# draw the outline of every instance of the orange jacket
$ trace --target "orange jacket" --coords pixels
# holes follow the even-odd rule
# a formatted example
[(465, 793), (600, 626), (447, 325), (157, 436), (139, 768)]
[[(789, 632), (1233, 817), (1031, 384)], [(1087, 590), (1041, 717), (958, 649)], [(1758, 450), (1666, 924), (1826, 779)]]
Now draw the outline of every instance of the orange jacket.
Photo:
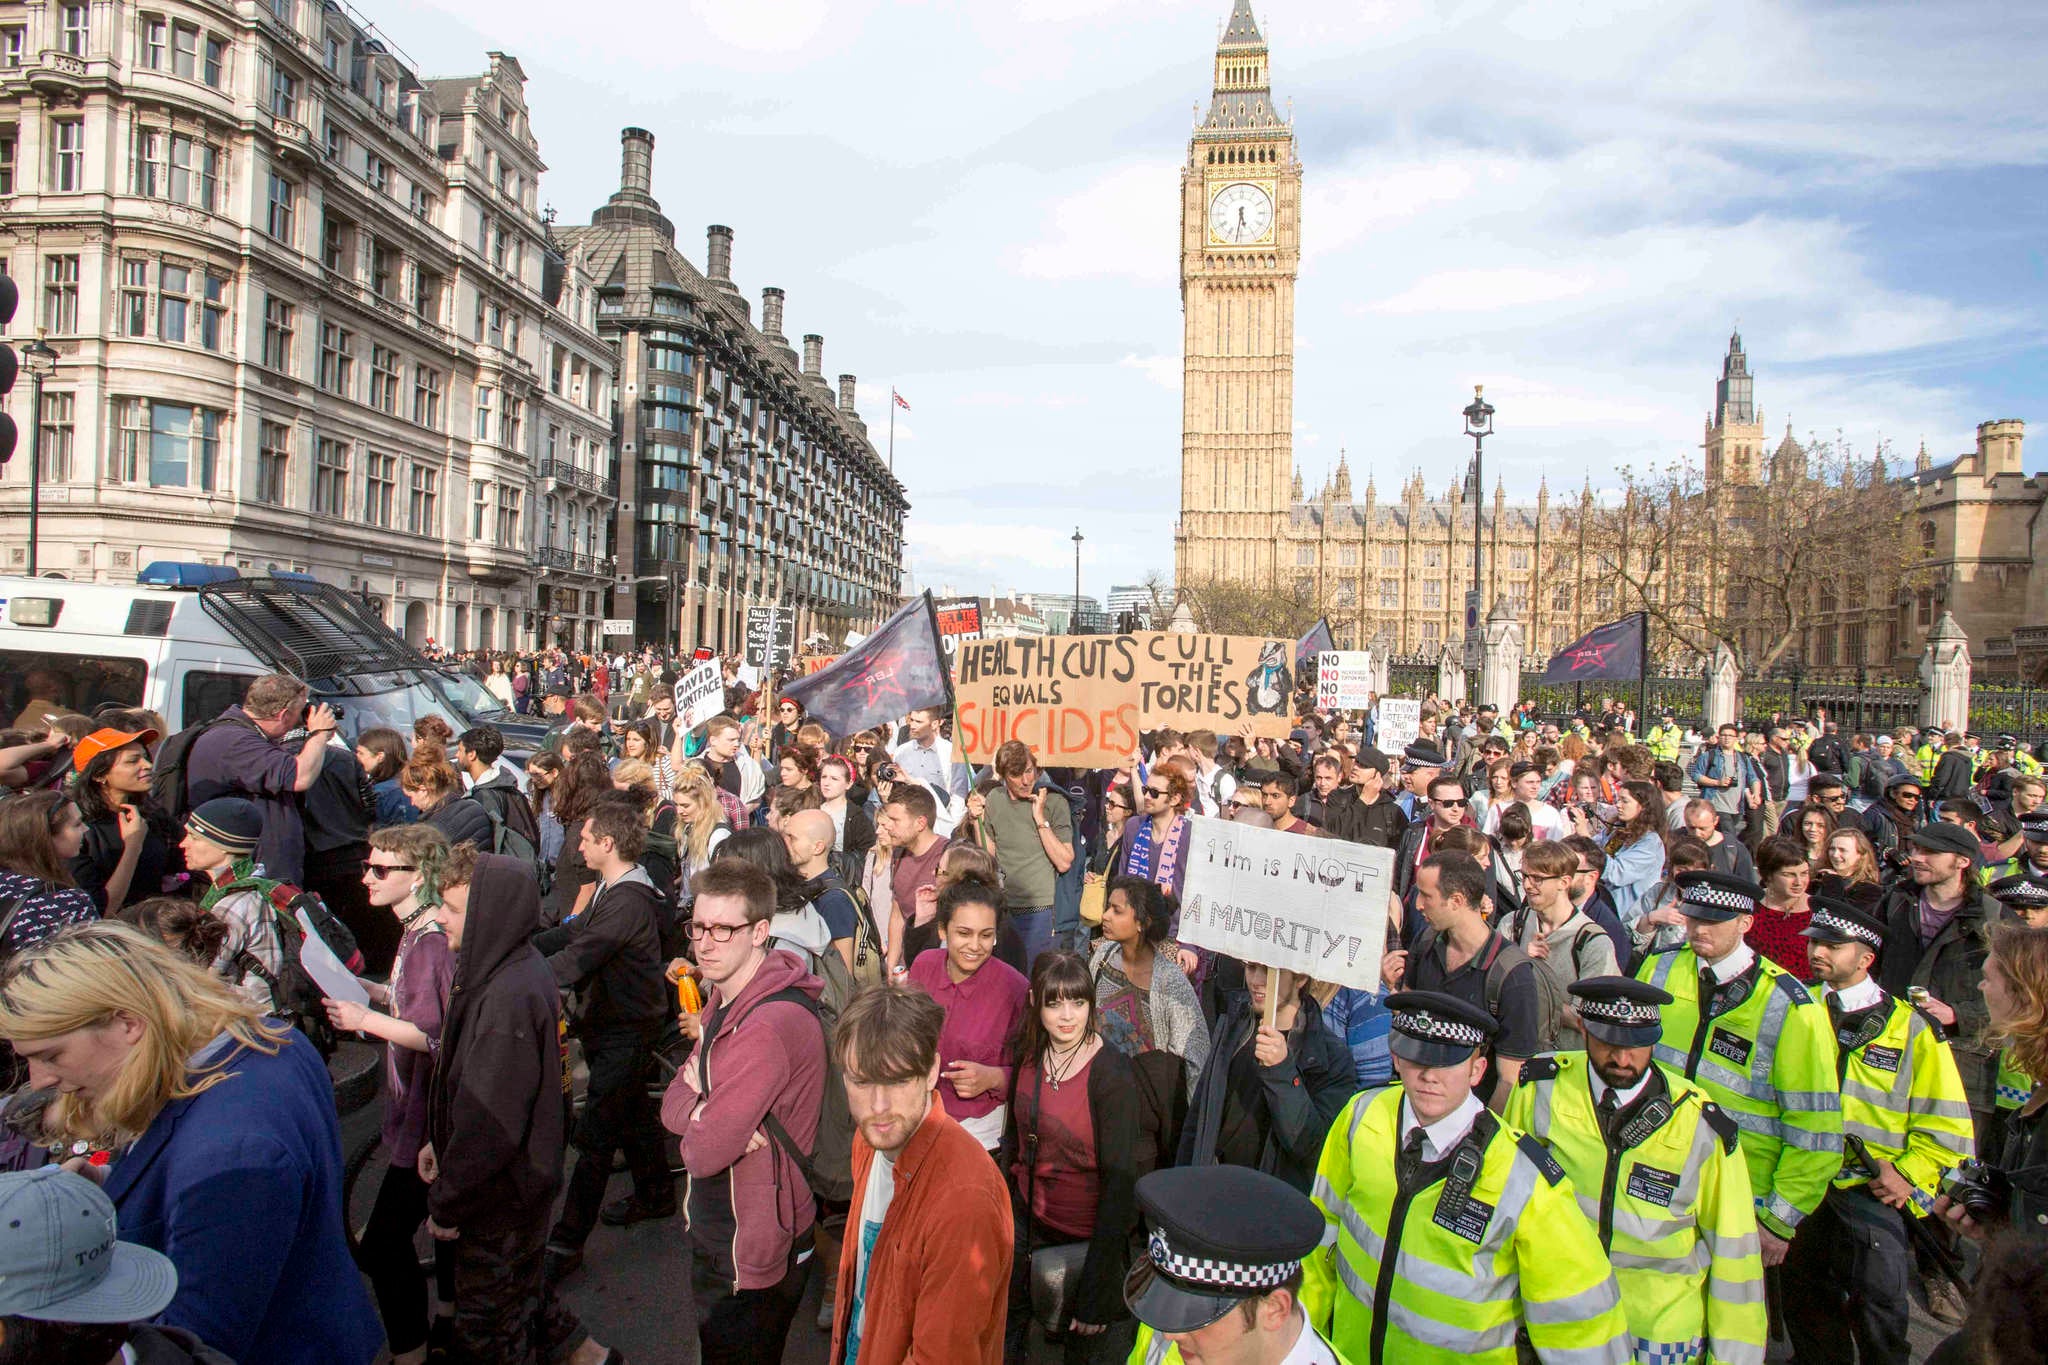
[[(1001, 1365), (1014, 1235), (1009, 1195), (1001, 1173), (981, 1144), (946, 1114), (935, 1094), (925, 1119), (895, 1160), (895, 1192), (869, 1260), (864, 1316), (857, 1365)], [(830, 1361), (842, 1361), (852, 1311), (868, 1175), (876, 1154), (856, 1132), (852, 1158), (854, 1191), (841, 1250)]]

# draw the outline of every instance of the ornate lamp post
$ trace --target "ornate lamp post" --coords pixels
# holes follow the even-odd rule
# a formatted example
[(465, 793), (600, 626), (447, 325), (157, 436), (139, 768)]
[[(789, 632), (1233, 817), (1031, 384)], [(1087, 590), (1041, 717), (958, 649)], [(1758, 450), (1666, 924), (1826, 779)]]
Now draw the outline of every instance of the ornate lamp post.
[(1474, 529), (1471, 589), (1465, 623), (1465, 651), (1467, 668), (1474, 671), (1479, 665), (1481, 629), (1487, 607), (1483, 599), (1482, 559), (1483, 547), (1483, 441), (1492, 431), (1492, 421), (1495, 409), (1483, 399), (1483, 385), (1475, 385), (1473, 401), (1463, 409), (1464, 433), (1474, 440), (1474, 454), (1469, 477), (1469, 485), (1474, 511)]
[(30, 433), (29, 458), (31, 479), (27, 555), (27, 575), (33, 578), (38, 575), (40, 491), (41, 474), (40, 459), (41, 398), (45, 379), (54, 374), (59, 356), (58, 352), (39, 337), (21, 348), (21, 363), (32, 379), (29, 420)]
[(1084, 538), (1077, 526), (1071, 538), (1075, 548), (1075, 585), (1068, 634), (1079, 634), (1078, 624), (1081, 583), (1081, 548)]

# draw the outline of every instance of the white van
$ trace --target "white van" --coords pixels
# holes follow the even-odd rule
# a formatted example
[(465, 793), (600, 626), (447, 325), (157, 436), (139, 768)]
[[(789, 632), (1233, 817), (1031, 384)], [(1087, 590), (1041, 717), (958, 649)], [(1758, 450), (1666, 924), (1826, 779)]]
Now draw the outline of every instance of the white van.
[(350, 743), (364, 729), (390, 725), (410, 737), (417, 718), (438, 715), (457, 733), (489, 719), (459, 708), (451, 678), (394, 634), (361, 600), (298, 573), (245, 579), (225, 566), (160, 562), (145, 567), (134, 586), (0, 575), (0, 726), (42, 731), (48, 715), (140, 707), (162, 715), (170, 733), (214, 717), (239, 701), (254, 678), (282, 671), (306, 680), (314, 697), (335, 707), (341, 733)]

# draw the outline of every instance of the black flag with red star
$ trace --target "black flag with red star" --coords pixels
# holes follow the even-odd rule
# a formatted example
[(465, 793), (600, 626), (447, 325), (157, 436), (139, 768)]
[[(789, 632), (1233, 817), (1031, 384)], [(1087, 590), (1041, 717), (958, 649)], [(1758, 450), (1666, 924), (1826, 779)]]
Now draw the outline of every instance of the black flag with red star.
[(1542, 680), (1545, 684), (1596, 681), (1633, 681), (1639, 677), (1645, 654), (1645, 616), (1638, 612), (1618, 621), (1599, 626), (1552, 657)]
[(800, 702), (808, 716), (836, 736), (845, 736), (904, 715), (911, 710), (929, 706), (950, 707), (952, 702), (950, 677), (941, 646), (931, 595), (928, 591), (908, 602), (872, 634), (817, 673), (789, 682), (780, 696)]

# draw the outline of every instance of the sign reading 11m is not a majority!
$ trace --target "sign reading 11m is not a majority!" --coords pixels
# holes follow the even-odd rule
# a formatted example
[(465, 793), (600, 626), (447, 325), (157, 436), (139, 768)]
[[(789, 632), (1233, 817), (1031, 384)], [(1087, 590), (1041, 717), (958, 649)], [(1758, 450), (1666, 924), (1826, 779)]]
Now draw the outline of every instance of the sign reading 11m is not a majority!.
[(1394, 862), (1394, 851), (1332, 839), (1247, 826), (1215, 818), (1190, 816), (1179, 942), (1344, 986), (1372, 990), (1379, 986)]

